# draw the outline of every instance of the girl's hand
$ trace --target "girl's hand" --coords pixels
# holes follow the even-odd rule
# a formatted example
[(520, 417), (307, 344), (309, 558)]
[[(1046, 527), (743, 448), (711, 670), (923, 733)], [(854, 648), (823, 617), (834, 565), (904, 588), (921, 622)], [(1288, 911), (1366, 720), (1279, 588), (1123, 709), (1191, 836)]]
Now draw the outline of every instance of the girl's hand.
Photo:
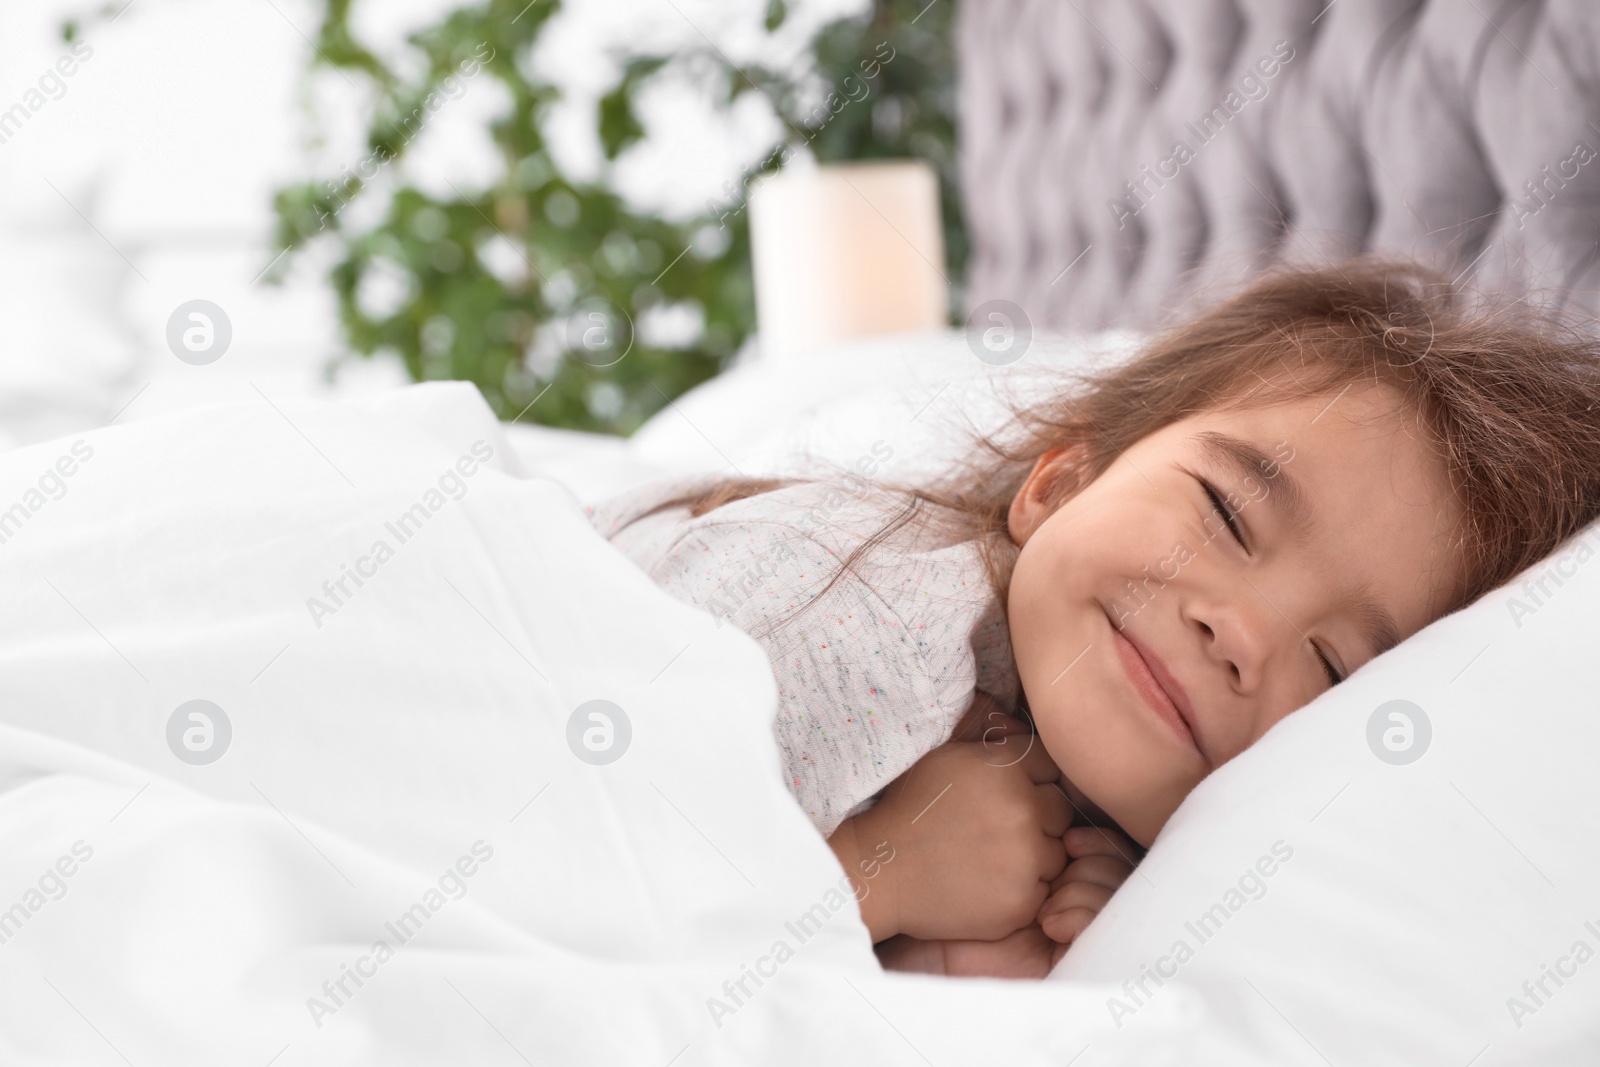
[(1050, 896), (1038, 913), (1038, 925), (1047, 936), (1058, 944), (1062, 953), (1080, 935), (1133, 870), (1139, 851), (1127, 837), (1118, 830), (1081, 826), (1068, 829), (1064, 836), (1065, 849), (1071, 860), (1059, 876), (1052, 881)]
[[(984, 692), (976, 691), (972, 704), (952, 732), (951, 741), (986, 742), (999, 751), (1007, 751), (1000, 746), (1011, 745), (1012, 756), (1036, 742), (1037, 738), (1030, 739), (1032, 732), (1028, 724), (1006, 713), (996, 699)], [(1026, 735), (1012, 741), (1007, 738), (1013, 734)], [(1009, 759), (995, 762), (1009, 762)]]
[(967, 940), (924, 941), (900, 935), (877, 946), (879, 960), (884, 969), (954, 976), (1043, 979), (1067, 950), (1067, 945), (1057, 943), (1045, 934), (1037, 922), (995, 941)]
[[(1060, 773), (1040, 744), (1024, 745), (1024, 737), (1011, 737), (1012, 744), (1002, 747), (982, 742), (951, 742), (932, 751), (894, 782), (877, 805), (843, 824), (828, 841), (845, 868), (859, 882), (857, 896), (874, 943), (900, 933), (927, 940), (955, 938), (1000, 939), (1033, 922), (1067, 859), (1061, 838), (1071, 821), (1070, 804), (1054, 783)], [(855, 873), (874, 851), (892, 856), (869, 882)]]
[(884, 969), (949, 975), (1040, 979), (1045, 978), (1121, 883), (1131, 874), (1139, 851), (1120, 831), (1086, 826), (1068, 829), (1064, 844), (1072, 862), (1051, 882), (1051, 895), (1040, 910), (1038, 921), (997, 940), (923, 940), (901, 935), (875, 946)]

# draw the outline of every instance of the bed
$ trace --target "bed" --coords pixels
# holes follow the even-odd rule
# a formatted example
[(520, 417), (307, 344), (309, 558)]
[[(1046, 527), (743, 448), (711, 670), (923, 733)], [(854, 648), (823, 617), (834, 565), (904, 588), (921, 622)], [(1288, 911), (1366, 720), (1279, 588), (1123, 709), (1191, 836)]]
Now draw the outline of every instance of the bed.
[[(998, 397), (1031, 368), (1122, 359), (1171, 300), (1240, 263), (1388, 247), (1590, 306), (1596, 221), (1586, 167), (1518, 227), (1515, 190), (1585, 139), (1600, 27), (1579, 4), (1179, 4), (964, 4), (960, 20), (968, 204), (976, 252), (966, 302), (1013, 301), (1038, 327), (1024, 357), (1005, 367), (977, 360), (964, 331), (892, 336), (742, 366), (675, 402), (627, 442), (499, 423), (470, 385), (431, 382), (363, 401), (235, 402), (136, 411), (114, 425), (0, 455), (0, 567), (11, 608), (0, 620), (0, 1060), (7, 1063), (690, 1064), (1585, 1064), (1600, 1047), (1599, 721), (1585, 659), (1600, 613), (1594, 530), (1518, 579), (1372, 662), (1211, 777), (1186, 801), (1128, 882), (1046, 982), (960, 980), (882, 973), (830, 852), (783, 788), (770, 731), (776, 687), (756, 643), (660, 592), (588, 528), (581, 504), (655, 475), (710, 469), (753, 473), (889, 450), (897, 477), (938, 463), (952, 420), (998, 418)], [(1171, 152), (1172, 129), (1241, 80), (1281, 39), (1295, 52), (1218, 137), (1120, 228), (1107, 189)], [(1399, 709), (1426, 740), (1397, 761), (1371, 740)]]

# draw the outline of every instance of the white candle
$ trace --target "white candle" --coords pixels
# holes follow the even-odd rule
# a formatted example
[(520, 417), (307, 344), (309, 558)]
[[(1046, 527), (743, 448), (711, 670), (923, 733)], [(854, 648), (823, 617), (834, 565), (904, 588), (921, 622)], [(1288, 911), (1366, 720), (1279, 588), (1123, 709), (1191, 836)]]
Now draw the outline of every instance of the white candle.
[(923, 161), (826, 164), (807, 171), (784, 171), (753, 180), (750, 197), (751, 227), (760, 350), (764, 356), (777, 356), (876, 334), (945, 328), (948, 300), (936, 173)]

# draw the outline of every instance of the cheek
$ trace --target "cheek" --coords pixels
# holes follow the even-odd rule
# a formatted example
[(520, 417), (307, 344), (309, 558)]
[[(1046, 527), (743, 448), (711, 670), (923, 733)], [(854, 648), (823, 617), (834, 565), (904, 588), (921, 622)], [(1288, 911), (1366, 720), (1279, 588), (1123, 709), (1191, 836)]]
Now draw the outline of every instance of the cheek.
[(1165, 565), (1170, 576), (1175, 546), (1180, 542), (1193, 546), (1195, 508), (1179, 486), (1163, 484), (1159, 491), (1142, 483), (1138, 486), (1122, 485), (1120, 491), (1090, 492), (1068, 503), (1051, 516), (1024, 548), (1023, 557), (1028, 557), (1028, 581), (1048, 584), (1067, 595), (1107, 602), (1127, 594), (1127, 581), (1150, 581)]
[[(1072, 616), (1081, 613), (1088, 602), (1085, 561), (1061, 542), (1059, 531), (1044, 528), (1023, 547), (1012, 575), (1007, 601), (1013, 651), (1025, 681), (1048, 660), (1058, 660), (1075, 638)], [(1059, 671), (1070, 661), (1062, 658), (1055, 669)], [(1083, 643), (1080, 639), (1069, 655), (1081, 649)]]
[(1073, 658), (1084, 649), (1082, 640), (1065, 656), (1053, 656), (1048, 646), (1030, 647), (1028, 656), (1019, 654), (1018, 666), (1041, 743), (1068, 780), (1136, 839), (1147, 845), (1204, 772), (1195, 761), (1178, 757), (1157, 728), (1131, 700), (1106, 639), (1110, 623), (1101, 618), (1101, 630), (1081, 625), (1091, 647), (1073, 663)]
[[(1048, 685), (1092, 641), (1104, 637), (1111, 623), (1107, 613), (1123, 617), (1165, 588), (1162, 580), (1175, 578), (1173, 552), (1178, 542), (1193, 546), (1196, 535), (1190, 524), (1197, 510), (1181, 479), (1156, 473), (1153, 463), (1149, 471), (1155, 485), (1133, 469), (1109, 471), (1050, 515), (1021, 548), (1008, 593), (1008, 608), (1014, 653), (1026, 688)], [(1054, 688), (1064, 687), (1072, 676), (1070, 670)], [(1130, 594), (1129, 581), (1139, 586)]]
[(1124, 493), (1098, 499), (1080, 497), (1050, 519), (1020, 552), (1008, 596), (1011, 636), (1018, 672), (1042, 743), (1066, 776), (1124, 828), (1150, 839), (1204, 771), (1199, 762), (1180, 758), (1131, 697), (1110, 639), (1112, 622), (1106, 611), (1126, 597), (1125, 584), (1170, 556), (1174, 539), (1194, 540), (1183, 524), (1185, 515), (1175, 487), (1162, 499), (1124, 487)]
[(1012, 650), (1023, 689), (1042, 735), (1069, 708), (1062, 698), (1073, 692), (1080, 676), (1090, 673), (1109, 625), (1095, 587), (1105, 583), (1095, 577), (1101, 570), (1099, 563), (1076, 549), (1084, 541), (1081, 530), (1063, 522), (1043, 529), (1023, 547), (1012, 576), (1007, 603)]

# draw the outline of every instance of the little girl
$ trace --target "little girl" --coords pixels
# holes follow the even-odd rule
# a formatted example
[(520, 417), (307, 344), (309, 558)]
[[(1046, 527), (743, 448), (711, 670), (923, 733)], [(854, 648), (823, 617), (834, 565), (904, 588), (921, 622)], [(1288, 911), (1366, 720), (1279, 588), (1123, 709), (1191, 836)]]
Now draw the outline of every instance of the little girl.
[(1600, 345), (1525, 307), (1474, 312), (1445, 278), (1415, 265), (1359, 260), (1329, 269), (1274, 272), (1224, 303), (1152, 339), (1131, 363), (1069, 379), (1052, 400), (1023, 408), (972, 464), (930, 485), (882, 487), (860, 477), (798, 481), (700, 479), (650, 487), (593, 508), (595, 526), (669, 592), (727, 619), (763, 643), (779, 685), (776, 733), (788, 785), (855, 882), (863, 918), (886, 966), (960, 974), (1044, 975), (1132, 869), (1139, 845), (1147, 848), (1190, 789), (1289, 714), (1411, 634), (1510, 579), (1600, 514)]

